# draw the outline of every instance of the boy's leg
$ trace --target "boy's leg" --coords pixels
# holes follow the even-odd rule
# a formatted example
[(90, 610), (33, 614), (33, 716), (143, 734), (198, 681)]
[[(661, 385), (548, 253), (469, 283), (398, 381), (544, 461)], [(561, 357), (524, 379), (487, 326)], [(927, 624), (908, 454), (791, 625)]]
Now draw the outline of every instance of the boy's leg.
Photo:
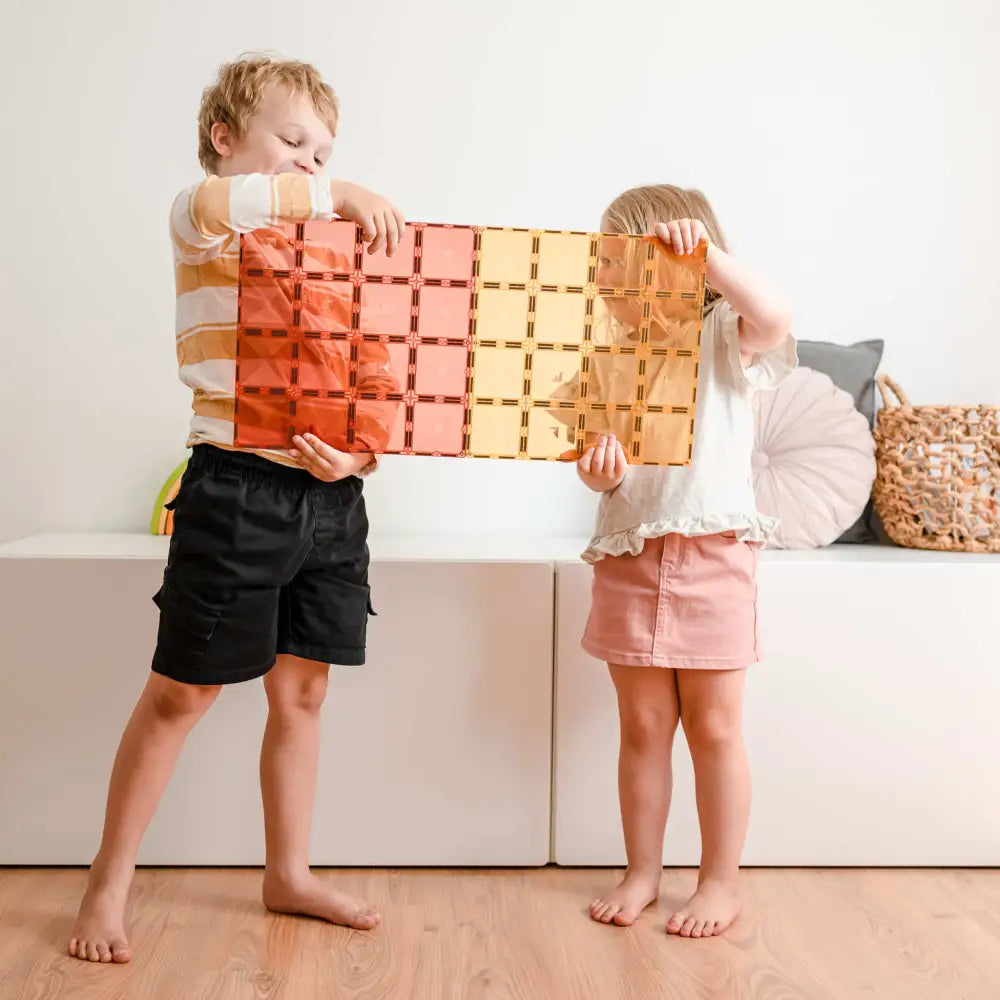
[(140, 842), (166, 786), (185, 737), (218, 695), (220, 687), (183, 684), (152, 672), (125, 729), (116, 756), (110, 780), (104, 828), (100, 848), (90, 870), (89, 882), (69, 941), (69, 955), (96, 962), (128, 962), (131, 956), (124, 928), (124, 911)]
[(372, 929), (381, 919), (373, 907), (333, 888), (310, 872), (308, 853), (316, 784), (320, 735), (320, 711), (326, 694), (329, 666), (325, 663), (282, 654), (264, 680), (269, 706), (268, 718), (262, 746), (260, 772), (266, 839), (266, 863), (263, 888), (263, 903), (273, 911), (305, 914), (358, 929)]
[(738, 880), (739, 865), (748, 826), (751, 792), (751, 778), (742, 736), (742, 711), (745, 670), (683, 670), (677, 672), (682, 720), (694, 767), (697, 805), (702, 839), (702, 857), (697, 891), (686, 904), (670, 917), (666, 932), (693, 937), (720, 935), (738, 916), (742, 906)]
[(617, 691), (620, 718), (619, 795), (628, 866), (624, 879), (611, 893), (593, 901), (590, 912), (594, 920), (626, 926), (632, 924), (644, 908), (658, 899), (662, 870), (663, 841), (672, 788), (671, 748), (679, 717), (676, 671), (664, 668), (608, 665)]

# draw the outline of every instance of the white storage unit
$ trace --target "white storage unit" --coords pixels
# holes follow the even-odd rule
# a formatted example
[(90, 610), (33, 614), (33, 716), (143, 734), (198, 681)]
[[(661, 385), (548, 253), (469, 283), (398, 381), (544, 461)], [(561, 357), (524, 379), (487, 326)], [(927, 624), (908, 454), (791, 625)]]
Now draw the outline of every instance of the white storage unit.
[[(550, 859), (553, 562), (542, 542), (384, 537), (373, 541), (372, 596), (379, 615), (370, 621), (368, 666), (333, 669), (326, 708), (312, 851), (312, 862), (323, 865), (543, 865)], [(168, 540), (139, 535), (40, 536), (0, 546), (0, 864), (88, 864), (98, 843), (109, 771), (123, 726), (146, 677), (155, 636), (156, 610), (150, 599), (160, 582)], [(266, 705), (260, 680), (227, 689), (192, 734), (141, 852), (141, 864), (248, 865), (263, 862), (263, 838), (257, 769)]]
[[(890, 548), (840, 546), (815, 552), (764, 552), (760, 558), (759, 604), (764, 662), (752, 667), (747, 690), (746, 737), (754, 778), (754, 802), (745, 860), (747, 865), (1000, 866), (1000, 557), (913, 551)], [(605, 667), (579, 649), (589, 604), (590, 569), (575, 560), (558, 563), (555, 743), (554, 860), (564, 865), (621, 865), (625, 859), (616, 795), (617, 720), (613, 688)], [(675, 791), (664, 855), (666, 865), (697, 865), (699, 844), (689, 755), (680, 730), (675, 749)]]

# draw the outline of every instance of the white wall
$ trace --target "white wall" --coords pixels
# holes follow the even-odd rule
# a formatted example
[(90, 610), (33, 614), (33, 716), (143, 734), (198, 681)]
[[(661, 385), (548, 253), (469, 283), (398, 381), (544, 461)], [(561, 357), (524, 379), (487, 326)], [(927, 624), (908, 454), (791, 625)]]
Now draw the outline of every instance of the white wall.
[[(0, 91), (3, 110), (0, 371), (0, 540), (38, 531), (144, 529), (160, 482), (182, 456), (189, 400), (174, 371), (172, 277), (165, 215), (175, 192), (197, 178), (195, 119), (199, 95), (219, 63), (247, 49), (266, 48), (316, 62), (339, 92), (344, 114), (333, 170), (395, 198), (412, 219), (579, 228), (594, 227), (604, 204), (625, 186), (656, 180), (700, 185), (713, 200), (736, 251), (774, 274), (797, 299), (799, 336), (840, 341), (885, 336), (886, 366), (918, 402), (1000, 400), (1000, 331), (992, 294), (997, 290), (1000, 153), (993, 103), (1000, 90), (1000, 13), (992, 0), (955, 0), (945, 7), (923, 0), (636, 2), (621, 5), (545, 0), (387, 2), (104, 0), (83, 4), (38, 0), (30, 5), (4, 4), (0, 16)], [(373, 524), (383, 530), (587, 533), (592, 509), (567, 466), (405, 458), (389, 461), (368, 488)]]

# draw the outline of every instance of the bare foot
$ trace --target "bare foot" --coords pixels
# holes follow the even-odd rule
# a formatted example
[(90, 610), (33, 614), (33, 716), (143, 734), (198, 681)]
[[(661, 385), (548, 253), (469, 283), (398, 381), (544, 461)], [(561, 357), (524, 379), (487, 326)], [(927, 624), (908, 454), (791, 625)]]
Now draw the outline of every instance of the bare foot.
[(629, 926), (633, 924), (641, 912), (648, 906), (657, 901), (659, 894), (661, 871), (648, 875), (633, 874), (627, 871), (621, 883), (606, 896), (595, 899), (590, 908), (590, 916), (596, 921), (607, 924), (612, 922), (619, 926)]
[(86, 961), (123, 964), (131, 961), (131, 951), (124, 930), (124, 911), (131, 879), (131, 868), (116, 876), (111, 876), (95, 865), (91, 869), (88, 885), (69, 939), (68, 952), (70, 956)]
[(684, 906), (672, 915), (666, 926), (666, 932), (684, 937), (699, 938), (721, 935), (740, 914), (742, 907), (742, 898), (737, 884), (707, 877), (699, 885), (697, 890)]
[(347, 894), (333, 888), (310, 872), (291, 880), (265, 877), (263, 889), (263, 902), (268, 909), (274, 912), (311, 916), (337, 924), (361, 930), (370, 930), (377, 926), (381, 919), (375, 908)]

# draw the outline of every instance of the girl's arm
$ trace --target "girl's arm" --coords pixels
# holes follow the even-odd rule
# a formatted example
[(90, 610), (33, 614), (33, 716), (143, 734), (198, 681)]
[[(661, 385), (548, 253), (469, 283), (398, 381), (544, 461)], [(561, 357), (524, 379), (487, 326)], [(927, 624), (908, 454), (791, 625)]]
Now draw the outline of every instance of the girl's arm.
[[(710, 284), (722, 294), (739, 317), (740, 348), (745, 362), (749, 362), (755, 355), (775, 348), (782, 344), (791, 331), (792, 309), (790, 300), (761, 275), (720, 248), (710, 244), (707, 259), (707, 277)], [(671, 223), (657, 225), (656, 234), (679, 254), (691, 253), (701, 239), (708, 239), (704, 226), (699, 220), (679, 220)]]

